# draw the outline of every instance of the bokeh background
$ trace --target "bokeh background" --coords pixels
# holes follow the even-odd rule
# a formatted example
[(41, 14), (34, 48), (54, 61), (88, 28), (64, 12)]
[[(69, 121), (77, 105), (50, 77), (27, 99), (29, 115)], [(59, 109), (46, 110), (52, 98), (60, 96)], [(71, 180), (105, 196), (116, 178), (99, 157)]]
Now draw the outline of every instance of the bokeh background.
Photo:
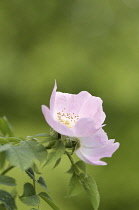
[[(47, 132), (49, 128), (45, 122), (41, 112), (41, 104), (49, 105), (49, 98), (56, 78), (58, 85), (58, 90), (62, 92), (77, 93), (83, 90), (89, 91), (93, 95), (101, 97), (103, 100), (104, 110), (107, 116), (105, 130), (108, 134), (109, 138), (115, 138), (121, 145), (118, 151), (114, 154), (112, 158), (106, 159), (108, 166), (87, 166), (89, 173), (93, 175), (98, 185), (101, 197), (100, 210), (139, 210), (139, 0), (104, 0), (100, 1), (96, 0), (43, 0), (39, 1), (35, 0), (13, 0), (9, 1), (5, 0), (0, 0), (0, 116), (6, 115), (10, 120), (14, 128), (16, 136), (24, 136)], [(68, 169), (70, 165), (68, 160), (65, 156), (60, 166), (56, 169), (52, 170), (52, 165), (44, 169), (44, 176), (52, 197), (62, 210), (91, 210), (92, 208), (85, 193), (72, 198), (65, 198), (70, 176), (65, 173)], [(11, 175), (17, 178), (19, 191), (22, 195), (22, 188), (25, 181), (29, 181), (28, 177), (19, 170), (12, 170)], [(25, 205), (18, 202), (19, 210), (28, 209)], [(42, 202), (41, 210), (51, 209)]]

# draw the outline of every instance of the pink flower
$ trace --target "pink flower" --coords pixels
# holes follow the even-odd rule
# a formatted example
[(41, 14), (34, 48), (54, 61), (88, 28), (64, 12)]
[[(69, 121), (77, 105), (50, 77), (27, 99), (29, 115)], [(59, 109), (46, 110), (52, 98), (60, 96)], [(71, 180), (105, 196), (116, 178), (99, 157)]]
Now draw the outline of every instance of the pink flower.
[(114, 140), (108, 140), (107, 134), (102, 130), (104, 129), (101, 129), (94, 134), (88, 137), (80, 137), (79, 140), (80, 147), (75, 151), (76, 155), (85, 162), (94, 165), (107, 165), (107, 163), (103, 161), (99, 160), (102, 158), (107, 157), (111, 157), (114, 152), (118, 149), (119, 145), (119, 143), (118, 142), (114, 143)]
[(87, 91), (83, 91), (78, 94), (71, 94), (59, 92), (56, 92), (57, 88), (56, 81), (51, 95), (50, 102), (50, 109), (44, 105), (42, 105), (42, 111), (46, 121), (54, 130), (63, 135), (73, 137), (83, 137), (92, 135), (98, 130), (101, 128), (103, 123), (105, 119), (105, 114), (103, 111), (102, 104), (102, 100), (98, 97), (93, 96), (89, 93)]

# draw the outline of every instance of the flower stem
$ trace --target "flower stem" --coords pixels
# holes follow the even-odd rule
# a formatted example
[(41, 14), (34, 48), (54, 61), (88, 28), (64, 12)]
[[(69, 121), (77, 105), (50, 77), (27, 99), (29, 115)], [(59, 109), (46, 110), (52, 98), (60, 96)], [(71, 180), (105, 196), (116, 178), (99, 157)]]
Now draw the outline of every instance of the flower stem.
[(72, 165), (74, 165), (74, 162), (72, 156), (67, 152), (64, 153), (68, 156), (68, 157)]
[[(33, 184), (35, 192), (36, 194), (36, 184), (34, 179), (33, 179)], [(35, 166), (33, 164), (33, 168), (32, 166), (33, 170), (33, 173), (34, 171)], [(35, 173), (34, 176), (35, 179)]]
[(14, 166), (10, 166), (2, 172), (1, 175), (4, 175), (12, 169), (14, 168)]

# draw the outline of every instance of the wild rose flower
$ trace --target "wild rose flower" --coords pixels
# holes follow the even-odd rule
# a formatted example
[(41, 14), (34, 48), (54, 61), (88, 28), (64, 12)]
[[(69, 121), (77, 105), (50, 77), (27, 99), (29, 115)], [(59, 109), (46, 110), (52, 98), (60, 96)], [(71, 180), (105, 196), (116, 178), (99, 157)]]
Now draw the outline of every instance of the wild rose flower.
[(118, 149), (119, 145), (119, 143), (118, 142), (114, 143), (114, 140), (108, 140), (107, 134), (102, 130), (104, 129), (101, 129), (94, 134), (88, 137), (80, 137), (79, 140), (79, 147), (75, 152), (77, 156), (85, 162), (94, 165), (107, 165), (107, 163), (103, 161), (99, 160), (102, 158), (107, 157), (111, 157), (114, 152)]
[(105, 114), (103, 111), (102, 104), (102, 100), (98, 97), (93, 96), (89, 93), (87, 91), (83, 91), (78, 94), (71, 94), (59, 92), (56, 92), (57, 88), (56, 81), (51, 95), (50, 102), (50, 109), (44, 105), (42, 105), (42, 111), (46, 121), (54, 130), (63, 135), (69, 136), (72, 137), (82, 137), (89, 136), (93, 134), (102, 127), (102, 125), (105, 119)]

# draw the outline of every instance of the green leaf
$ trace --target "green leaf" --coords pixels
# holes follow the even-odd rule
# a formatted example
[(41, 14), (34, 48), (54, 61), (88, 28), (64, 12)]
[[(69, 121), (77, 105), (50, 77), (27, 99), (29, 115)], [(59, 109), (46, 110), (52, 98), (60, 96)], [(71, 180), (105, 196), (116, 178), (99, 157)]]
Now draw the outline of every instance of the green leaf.
[(65, 148), (62, 142), (63, 141), (57, 141), (55, 145), (49, 154), (45, 165), (51, 163), (51, 162), (60, 158), (61, 158), (61, 157), (64, 153), (65, 152)]
[(48, 191), (46, 184), (43, 178), (44, 177), (39, 177), (39, 180), (36, 180), (35, 177), (34, 172), (32, 168), (30, 168), (26, 170), (26, 172), (31, 179), (35, 181), (40, 185), (46, 190)]
[(38, 168), (36, 164), (34, 162), (34, 171), (35, 173), (40, 175), (41, 173)]
[(5, 164), (6, 158), (5, 152), (0, 152), (0, 169), (2, 169), (3, 168)]
[(17, 144), (18, 143), (23, 140), (17, 137), (8, 137), (6, 140), (11, 143)]
[(34, 172), (32, 168), (30, 168), (25, 171), (32, 180), (37, 181), (35, 178)]
[(39, 180), (37, 182), (46, 190), (48, 190), (45, 182), (43, 178), (44, 177), (39, 177)]
[(65, 173), (74, 174), (75, 171), (73, 165), (72, 165), (68, 171)]
[(0, 210), (7, 210), (4, 204), (0, 204)]
[(29, 210), (38, 210), (40, 209), (32, 208)]
[(59, 140), (57, 139), (56, 138), (52, 136), (49, 136), (42, 141), (44, 143), (48, 143), (52, 142), (54, 143)]
[(32, 152), (32, 156), (34, 156), (34, 159), (38, 160), (41, 164), (45, 159), (46, 161), (47, 153), (47, 152), (44, 146), (43, 145), (38, 143), (39, 142), (33, 141), (25, 141), (25, 144), (28, 145), (28, 149), (29, 147), (31, 154)]
[(71, 167), (67, 172), (67, 173), (71, 174), (75, 174), (74, 173), (78, 175), (79, 174), (79, 170), (75, 164), (73, 165), (71, 165)]
[(85, 174), (80, 174), (80, 176), (81, 182), (91, 202), (93, 207), (94, 207), (94, 210), (98, 210), (99, 205), (100, 201), (100, 198), (97, 186), (95, 180), (93, 179), (94, 178), (88, 175), (87, 177)]
[(43, 192), (42, 192), (38, 194), (53, 210), (60, 210), (58, 206), (51, 200), (50, 199), (47, 193)]
[(15, 210), (16, 208), (15, 202), (13, 198), (10, 194), (11, 193), (5, 192), (7, 191), (0, 190), (0, 202), (3, 203), (5, 207), (9, 210)]
[(0, 152), (6, 151), (7, 150), (11, 148), (11, 145), (9, 144), (3, 144), (5, 145), (1, 145), (0, 148)]
[(82, 192), (83, 190), (82, 185), (80, 181), (80, 177), (74, 173), (71, 178), (70, 180), (68, 194), (67, 192), (67, 197), (75, 196)]
[(14, 136), (13, 133), (13, 131), (11, 125), (6, 117), (5, 116), (1, 118), (0, 119), (0, 130), (3, 135), (6, 136), (6, 135), (10, 136)]
[(16, 185), (15, 180), (15, 179), (8, 176), (2, 175), (0, 175), (0, 184), (2, 184), (10, 186), (15, 186)]
[(24, 141), (21, 145), (17, 145), (13, 146), (8, 150), (6, 152), (7, 159), (8, 159), (11, 165), (16, 166), (22, 169), (23, 170), (27, 169), (28, 168), (33, 165), (34, 156), (32, 156), (32, 154), (30, 150), (26, 145), (25, 143), (24, 145)]
[(35, 190), (32, 184), (28, 183), (24, 184), (24, 191), (23, 195), (18, 198), (25, 204), (29, 206), (35, 206), (39, 205), (39, 198), (36, 194)]
[(86, 173), (86, 164), (82, 161), (77, 161), (75, 164), (79, 169)]
[(38, 134), (31, 136), (27, 136), (27, 138), (31, 138), (42, 137), (50, 137), (48, 136), (52, 137), (50, 135), (45, 133), (40, 133), (42, 134)]
[(60, 164), (61, 160), (61, 158), (57, 159), (57, 160), (53, 168), (55, 168)]
[(7, 139), (3, 137), (0, 137), (0, 144), (5, 144), (9, 143)]
[(19, 145), (15, 145), (11, 147), (7, 152), (6, 150), (7, 157), (8, 159), (11, 164), (12, 165), (16, 166), (22, 169), (22, 170), (26, 170), (27, 168), (31, 167), (33, 163), (35, 160), (39, 160), (41, 164), (46, 158), (47, 154), (46, 150), (44, 146), (35, 141), (21, 141)]

